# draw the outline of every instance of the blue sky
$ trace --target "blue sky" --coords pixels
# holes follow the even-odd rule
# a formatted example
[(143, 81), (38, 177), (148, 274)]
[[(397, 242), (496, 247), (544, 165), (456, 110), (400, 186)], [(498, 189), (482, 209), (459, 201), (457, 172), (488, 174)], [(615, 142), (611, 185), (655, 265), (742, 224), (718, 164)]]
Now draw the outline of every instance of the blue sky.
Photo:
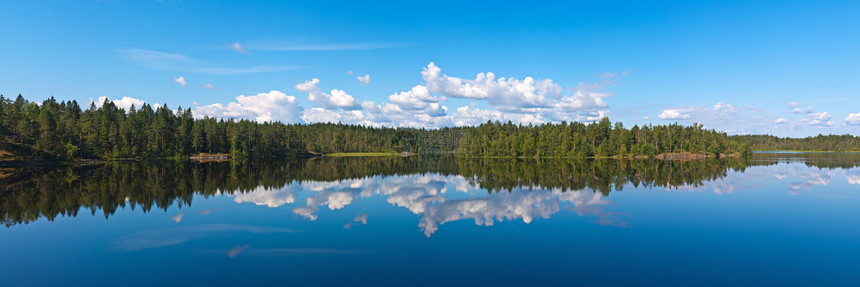
[(608, 1), (548, 2), (406, 1), (389, 2), (347, 1), (246, 1), (240, 4), (217, 1), (68, 1), (0, 1), (0, 92), (8, 97), (20, 94), (38, 102), (48, 97), (85, 103), (110, 99), (123, 106), (145, 102), (192, 109), (196, 115), (296, 122), (328, 121), (372, 125), (434, 127), (473, 124), (494, 120), (534, 123), (554, 121), (589, 121), (605, 116), (629, 126), (636, 124), (697, 123), (733, 134), (766, 133), (782, 136), (802, 136), (833, 133), (860, 133), (860, 16), (860, 4), (850, 1)]

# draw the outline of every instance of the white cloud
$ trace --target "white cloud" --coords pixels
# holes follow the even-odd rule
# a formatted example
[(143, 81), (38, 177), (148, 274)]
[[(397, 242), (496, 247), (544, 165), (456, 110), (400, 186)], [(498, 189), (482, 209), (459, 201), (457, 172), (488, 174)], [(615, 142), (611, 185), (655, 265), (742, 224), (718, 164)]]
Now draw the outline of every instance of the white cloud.
[(846, 124), (851, 125), (860, 125), (860, 113), (851, 113), (844, 120)]
[(174, 223), (179, 223), (183, 220), (184, 214), (183, 212), (179, 212), (178, 214), (170, 218), (170, 220), (176, 222)]
[(330, 94), (322, 92), (320, 88), (316, 85), (321, 81), (315, 78), (293, 86), (296, 90), (309, 93), (308, 99), (311, 101), (316, 103), (322, 107), (328, 109), (338, 108), (350, 110), (360, 108), (358, 101), (344, 91), (336, 89), (331, 90)]
[(362, 84), (371, 84), (370, 74), (369, 76), (369, 74), (365, 74), (367, 75), (357, 77), (357, 80)]
[(546, 108), (551, 106), (550, 98), (560, 96), (562, 88), (549, 79), (537, 80), (531, 77), (527, 77), (523, 80), (512, 78), (507, 79), (503, 77), (496, 79), (494, 73), (479, 73), (474, 80), (468, 80), (441, 74), (441, 69), (431, 62), (421, 73), (427, 87), (431, 92), (443, 94), (450, 97), (473, 99), (486, 99), (488, 103), (494, 106), (508, 109), (529, 108)]
[(368, 125), (374, 125), (373, 122), (366, 121), (365, 114), (361, 111), (354, 110), (350, 111), (344, 110), (331, 110), (317, 107), (303, 111), (302, 120), (309, 123), (348, 123)]
[(777, 118), (774, 122), (774, 123), (780, 124), (789, 122), (788, 121), (788, 120), (782, 117)]
[(686, 113), (681, 109), (664, 109), (660, 115), (659, 114), (658, 118), (666, 120), (687, 119), (691, 118), (690, 114)]
[(173, 82), (178, 84), (183, 87), (187, 86), (187, 84), (186, 80), (183, 76), (179, 76), (178, 78), (173, 79)]
[(237, 42), (233, 42), (235, 43), (231, 44), (231, 48), (237, 52), (241, 53), (246, 54), (247, 52), (241, 44)]
[(236, 102), (231, 102), (226, 105), (218, 103), (207, 105), (194, 107), (193, 112), (196, 117), (208, 116), (222, 118), (250, 119), (259, 122), (279, 121), (287, 123), (296, 123), (301, 122), (300, 116), (303, 109), (298, 103), (294, 96), (289, 96), (282, 92), (274, 90), (267, 93), (260, 93), (254, 96), (249, 96), (241, 95), (236, 98)]
[[(408, 90), (391, 94), (386, 102), (378, 103), (367, 101), (361, 103), (345, 91), (335, 88), (329, 93), (322, 92), (319, 79), (315, 78), (296, 84), (294, 88), (298, 91), (308, 93), (308, 98), (316, 107), (302, 110), (301, 119), (306, 122), (336, 122), (374, 126), (421, 127), (430, 128), (480, 124), (489, 120), (510, 121), (523, 124), (568, 121), (593, 121), (610, 115), (605, 99), (612, 94), (603, 91), (607, 86), (612, 85), (614, 78), (627, 74), (604, 74), (598, 82), (582, 82), (564, 94), (561, 87), (550, 80), (537, 80), (529, 76), (521, 80), (514, 78), (498, 78), (492, 73), (479, 73), (473, 81), (444, 75), (434, 63), (429, 63), (421, 73), (424, 84), (417, 85)], [(231, 114), (235, 116), (250, 117), (254, 114), (244, 109), (233, 109), (217, 104), (204, 106), (209, 114)], [(472, 99), (468, 105), (456, 108), (456, 112), (449, 114), (448, 98)]]
[[(106, 101), (110, 101), (119, 108), (128, 111), (133, 105), (137, 110), (144, 105), (145, 101), (139, 99), (128, 97), (123, 97), (117, 100), (111, 100), (107, 97), (103, 96), (97, 99), (97, 101), (90, 101), (95, 103), (97, 107), (101, 107)], [(157, 108), (161, 105), (156, 104), (152, 107)]]
[(428, 89), (425, 86), (419, 85), (412, 88), (411, 90), (394, 94), (388, 97), (390, 101), (404, 110), (419, 110), (426, 109), (430, 103), (437, 103), (441, 100), (430, 93)]
[(792, 109), (792, 113), (799, 114), (808, 114), (813, 112), (813, 108), (811, 106), (809, 107), (803, 108), (795, 107)]
[(200, 86), (203, 87), (205, 89), (209, 90), (213, 90), (214, 88), (213, 84), (205, 83)]
[(721, 102), (717, 102), (719, 103), (715, 104), (713, 109), (715, 112), (728, 113), (733, 113), (738, 111), (739, 109), (730, 104), (725, 104)]
[(809, 113), (806, 119), (801, 120), (801, 122), (806, 123), (812, 126), (831, 126), (834, 124), (832, 120), (832, 116), (827, 112), (822, 112), (818, 113)]

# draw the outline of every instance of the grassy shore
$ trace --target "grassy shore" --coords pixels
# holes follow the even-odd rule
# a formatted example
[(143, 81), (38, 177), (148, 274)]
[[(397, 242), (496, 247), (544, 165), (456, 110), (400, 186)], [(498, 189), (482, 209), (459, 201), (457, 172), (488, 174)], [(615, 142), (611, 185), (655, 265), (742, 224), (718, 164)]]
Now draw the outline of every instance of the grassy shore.
[(391, 152), (345, 152), (343, 153), (336, 153), (326, 154), (327, 157), (372, 157), (393, 156), (400, 156), (400, 154)]

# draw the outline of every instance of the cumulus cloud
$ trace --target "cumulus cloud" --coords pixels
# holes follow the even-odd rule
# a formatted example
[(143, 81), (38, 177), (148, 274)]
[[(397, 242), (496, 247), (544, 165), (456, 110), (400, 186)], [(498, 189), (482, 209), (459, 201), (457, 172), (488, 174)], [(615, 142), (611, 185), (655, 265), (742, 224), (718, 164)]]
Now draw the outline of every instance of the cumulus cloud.
[(203, 87), (205, 89), (209, 90), (213, 90), (214, 88), (213, 84), (205, 83), (200, 86)]
[(334, 89), (329, 93), (325, 93), (316, 85), (321, 82), (315, 78), (293, 86), (298, 91), (309, 93), (308, 99), (326, 109), (340, 108), (348, 110), (355, 109), (360, 107), (356, 99), (342, 90)]
[[(522, 124), (569, 121), (594, 121), (610, 115), (608, 105), (604, 100), (612, 94), (604, 91), (607, 86), (614, 84), (614, 80), (627, 74), (603, 74), (598, 82), (583, 82), (564, 92), (560, 86), (549, 79), (539, 80), (529, 77), (523, 79), (499, 77), (492, 73), (480, 73), (473, 79), (464, 79), (443, 74), (441, 68), (431, 62), (420, 72), (424, 82), (409, 89), (391, 94), (385, 102), (377, 103), (370, 101), (360, 102), (344, 90), (334, 89), (325, 94), (319, 86), (320, 80), (315, 78), (296, 84), (295, 90), (308, 93), (308, 98), (317, 107), (302, 110), (300, 117), (304, 122), (336, 122), (374, 126), (418, 127), (431, 128), (469, 124), (480, 124), (489, 120), (510, 121)], [(447, 104), (449, 98), (470, 99), (470, 104), (456, 108), (456, 112), (450, 113)], [(228, 107), (215, 105), (209, 106), (210, 114), (218, 114)], [(233, 115), (248, 117), (249, 112), (240, 109), (240, 112), (230, 110)], [(369, 76), (358, 77), (369, 80)]]
[(389, 100), (403, 110), (420, 110), (427, 109), (430, 104), (437, 103), (441, 100), (430, 93), (427, 87), (420, 85), (418, 85), (407, 91), (396, 93), (390, 96), (389, 95)]
[(280, 121), (287, 123), (297, 123), (301, 122), (300, 116), (303, 109), (298, 103), (295, 97), (287, 95), (280, 91), (273, 90), (267, 93), (260, 93), (254, 96), (249, 96), (241, 95), (237, 97), (235, 102), (231, 102), (225, 105), (218, 103), (207, 105), (194, 107), (193, 112), (196, 117), (203, 117), (205, 116), (223, 118), (246, 119), (254, 120), (258, 122)]
[(774, 119), (774, 123), (780, 124), (785, 123), (789, 122), (788, 121), (788, 120), (782, 117), (780, 117), (775, 120)]
[(831, 126), (834, 124), (832, 120), (832, 116), (828, 112), (824, 112), (814, 113), (811, 112), (807, 114), (807, 118), (800, 121), (802, 123), (806, 123), (812, 126)]
[(795, 107), (792, 109), (792, 113), (799, 114), (808, 114), (813, 112), (813, 109), (810, 105), (809, 107), (803, 108)]
[(235, 42), (231, 44), (231, 48), (237, 52), (241, 53), (246, 54), (247, 52), (241, 44), (237, 42)]
[(178, 84), (183, 87), (187, 86), (187, 84), (186, 80), (183, 76), (179, 76), (178, 78), (173, 79), (173, 82)]
[[(91, 100), (95, 105), (99, 107), (103, 105), (106, 101), (110, 101), (119, 108), (128, 111), (133, 105), (135, 108), (139, 108), (145, 104), (145, 101), (138, 99), (130, 97), (123, 97), (120, 99), (111, 100), (107, 97), (103, 96), (94, 101)], [(154, 104), (152, 107), (157, 108), (161, 105), (157, 104)]]
[(658, 118), (666, 120), (685, 119), (691, 118), (690, 114), (684, 112), (683, 109), (664, 109), (660, 115), (659, 114)]
[(365, 74), (367, 75), (357, 77), (357, 80), (362, 84), (371, 84), (370, 74), (369, 76), (369, 74)]
[(725, 104), (721, 102), (718, 102), (718, 103), (714, 105), (713, 111), (723, 113), (733, 113), (738, 111), (739, 109), (730, 104)]
[(546, 108), (551, 106), (550, 98), (560, 96), (562, 88), (549, 79), (537, 80), (531, 77), (527, 77), (522, 80), (502, 77), (496, 79), (495, 74), (490, 72), (486, 73), (478, 73), (474, 81), (445, 75), (441, 73), (441, 69), (431, 62), (421, 73), (428, 89), (432, 92), (456, 98), (477, 99), (486, 99), (490, 105), (506, 108)]
[(860, 113), (850, 113), (844, 120), (844, 122), (849, 125), (860, 125)]

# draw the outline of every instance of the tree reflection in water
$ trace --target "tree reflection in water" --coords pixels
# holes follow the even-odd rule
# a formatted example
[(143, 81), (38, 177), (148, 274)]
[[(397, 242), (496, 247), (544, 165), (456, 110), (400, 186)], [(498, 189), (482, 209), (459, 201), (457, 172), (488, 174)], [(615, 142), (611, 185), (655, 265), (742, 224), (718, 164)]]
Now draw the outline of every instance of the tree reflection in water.
[[(494, 221), (521, 220), (527, 223), (536, 218), (547, 218), (563, 209), (595, 217), (600, 224), (624, 225), (617, 215), (602, 210), (611, 192), (622, 192), (625, 186), (639, 189), (662, 188), (694, 190), (708, 186), (718, 193), (728, 193), (738, 188), (722, 179), (732, 172), (744, 172), (749, 166), (769, 166), (787, 162), (800, 162), (817, 169), (806, 169), (807, 175), (797, 175), (804, 171), (780, 169), (772, 177), (800, 176), (804, 180), (790, 183), (793, 192), (828, 183), (836, 170), (843, 169), (850, 183), (860, 184), (860, 173), (855, 169), (860, 155), (808, 154), (757, 154), (749, 159), (715, 160), (680, 162), (645, 160), (584, 160), (460, 159), (448, 156), (434, 157), (328, 158), (279, 162), (266, 161), (207, 163), (163, 161), (153, 162), (115, 162), (97, 166), (63, 168), (55, 170), (6, 170), (0, 182), (0, 207), (5, 225), (9, 227), (43, 218), (51, 220), (60, 216), (75, 217), (82, 209), (94, 214), (101, 211), (107, 219), (119, 209), (126, 208), (147, 212), (155, 208), (165, 210), (172, 205), (189, 206), (196, 195), (207, 197), (223, 194), (234, 196), (235, 202), (277, 207), (293, 203), (292, 213), (310, 220), (318, 219), (318, 208), (340, 209), (361, 198), (381, 195), (392, 205), (405, 208), (419, 217), (419, 225), (428, 237), (444, 223), (468, 218), (479, 225), (492, 225)], [(449, 197), (449, 188), (464, 192), (467, 196)], [(368, 222), (366, 214), (355, 223)], [(179, 216), (172, 219), (178, 223), (183, 218)]]

